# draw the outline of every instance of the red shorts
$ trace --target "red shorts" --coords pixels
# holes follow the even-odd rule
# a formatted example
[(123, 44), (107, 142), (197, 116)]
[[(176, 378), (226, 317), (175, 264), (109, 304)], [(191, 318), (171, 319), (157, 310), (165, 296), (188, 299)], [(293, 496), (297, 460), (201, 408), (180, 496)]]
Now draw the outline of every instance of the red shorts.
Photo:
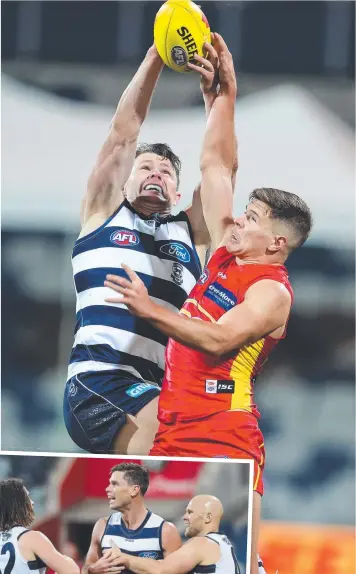
[(161, 423), (155, 438), (154, 444), (149, 454), (153, 456), (179, 456), (184, 457), (221, 458), (254, 459), (254, 482), (253, 489), (263, 496), (263, 472), (265, 459), (264, 440), (256, 418), (249, 413), (240, 411), (227, 411), (210, 416), (199, 421), (187, 422), (180, 422), (170, 425)]

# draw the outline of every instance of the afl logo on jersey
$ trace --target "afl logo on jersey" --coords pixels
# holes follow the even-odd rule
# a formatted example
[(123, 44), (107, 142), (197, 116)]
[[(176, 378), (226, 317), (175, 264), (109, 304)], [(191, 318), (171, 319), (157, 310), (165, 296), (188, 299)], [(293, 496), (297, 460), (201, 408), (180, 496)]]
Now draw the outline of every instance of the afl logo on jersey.
[(121, 247), (129, 247), (136, 246), (140, 241), (138, 235), (134, 231), (126, 230), (117, 230), (112, 233), (110, 237), (110, 241), (115, 244)]
[(197, 284), (201, 285), (205, 284), (209, 277), (209, 270), (206, 268), (205, 268), (197, 283)]
[(190, 260), (190, 255), (188, 249), (183, 245), (179, 243), (167, 243), (160, 247), (160, 251), (165, 254), (177, 259), (184, 263), (188, 263)]

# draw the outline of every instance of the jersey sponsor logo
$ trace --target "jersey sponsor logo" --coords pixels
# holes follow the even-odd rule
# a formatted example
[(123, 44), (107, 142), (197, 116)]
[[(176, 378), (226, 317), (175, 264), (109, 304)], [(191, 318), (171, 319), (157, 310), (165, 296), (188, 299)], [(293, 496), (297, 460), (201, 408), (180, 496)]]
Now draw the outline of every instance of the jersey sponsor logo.
[(217, 282), (213, 282), (215, 283), (210, 284), (204, 294), (204, 296), (208, 298), (224, 309), (226, 311), (227, 311), (234, 307), (238, 303), (236, 296), (230, 291)]
[(150, 383), (136, 383), (128, 388), (125, 392), (132, 398), (136, 398), (140, 396), (144, 393), (151, 389), (153, 389), (157, 388), (157, 386)]
[(143, 551), (145, 552), (140, 552), (138, 556), (144, 558), (149, 558), (157, 560), (159, 558), (159, 554), (158, 552), (150, 551)]
[(210, 273), (208, 269), (206, 268), (205, 268), (202, 273), (197, 283), (197, 284), (202, 285), (208, 280)]
[(183, 282), (183, 271), (184, 269), (181, 263), (173, 263), (171, 277), (176, 284), (181, 285)]
[(167, 243), (160, 247), (161, 252), (175, 258), (184, 263), (188, 263), (190, 260), (190, 255), (188, 250), (185, 246), (178, 243)]
[(72, 397), (74, 397), (76, 394), (78, 390), (77, 385), (72, 381), (71, 381), (68, 388), (68, 394)]
[(221, 278), (222, 279), (227, 279), (227, 277), (225, 273), (221, 272), (219, 272), (217, 276)]
[(206, 380), (206, 393), (211, 394), (233, 394), (235, 390), (235, 381), (229, 380)]
[(110, 239), (111, 242), (122, 247), (129, 247), (137, 245), (140, 241), (139, 237), (134, 231), (126, 230), (116, 230), (111, 234)]

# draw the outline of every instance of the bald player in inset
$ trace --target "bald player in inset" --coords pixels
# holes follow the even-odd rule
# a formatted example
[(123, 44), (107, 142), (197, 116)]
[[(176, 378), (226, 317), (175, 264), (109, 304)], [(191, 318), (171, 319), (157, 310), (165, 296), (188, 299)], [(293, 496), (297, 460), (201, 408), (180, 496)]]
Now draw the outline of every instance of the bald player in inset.
[(218, 498), (208, 495), (198, 495), (189, 502), (184, 517), (186, 527), (185, 534), (190, 540), (179, 549), (168, 556), (163, 560), (156, 561), (148, 558), (139, 558), (122, 553), (117, 547), (105, 552), (106, 557), (114, 561), (117, 566), (120, 561), (130, 571), (136, 574), (197, 574), (205, 572), (221, 574), (240, 574), (240, 571), (234, 549), (230, 541), (218, 528), (224, 512), (222, 504)]

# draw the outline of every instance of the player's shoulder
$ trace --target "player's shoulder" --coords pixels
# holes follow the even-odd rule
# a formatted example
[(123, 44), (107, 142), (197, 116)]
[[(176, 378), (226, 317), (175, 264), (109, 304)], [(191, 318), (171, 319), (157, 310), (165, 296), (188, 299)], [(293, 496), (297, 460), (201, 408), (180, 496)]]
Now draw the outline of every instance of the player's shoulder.
[(247, 296), (258, 296), (263, 293), (263, 297), (268, 297), (277, 301), (280, 303), (290, 304), (292, 296), (291, 292), (288, 288), (284, 282), (278, 280), (278, 277), (274, 278), (270, 277), (262, 277), (249, 286), (246, 292)]
[(48, 543), (48, 538), (40, 531), (36, 530), (32, 530), (28, 529), (30, 530), (25, 530), (19, 534), (18, 539), (19, 542), (22, 547), (31, 548), (38, 548), (39, 545)]
[(93, 530), (93, 537), (97, 536), (97, 537), (101, 538), (104, 533), (106, 527), (110, 518), (110, 516), (105, 516), (107, 517), (102, 517), (98, 519), (94, 525)]

